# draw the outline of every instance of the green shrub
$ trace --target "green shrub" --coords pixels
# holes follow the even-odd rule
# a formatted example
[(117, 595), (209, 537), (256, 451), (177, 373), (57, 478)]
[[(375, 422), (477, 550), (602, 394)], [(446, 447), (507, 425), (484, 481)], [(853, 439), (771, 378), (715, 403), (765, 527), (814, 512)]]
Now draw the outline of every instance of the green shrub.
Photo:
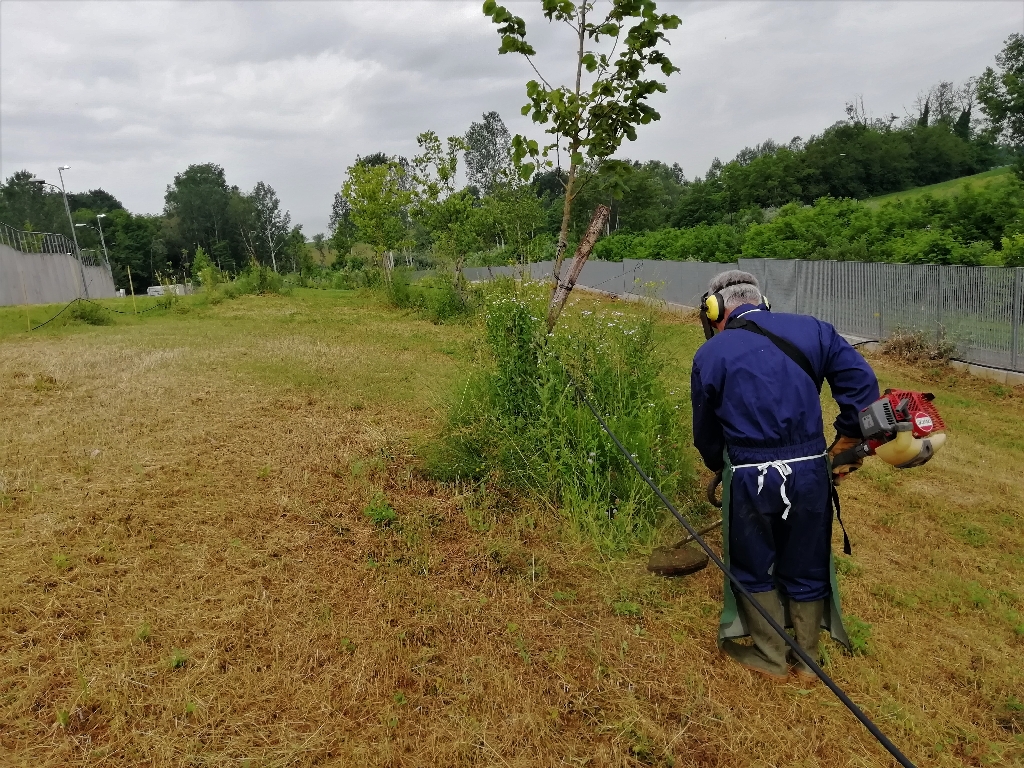
[(347, 267), (332, 274), (328, 287), (336, 289), (351, 290), (360, 287), (361, 283), (361, 272)]
[(68, 309), (66, 314), (67, 322), (79, 322), (91, 325), (112, 325), (114, 321), (112, 314), (102, 306), (92, 302), (84, 300), (78, 300)]
[(511, 282), (492, 287), (485, 300), (485, 326), (493, 365), (471, 379), (453, 405), (445, 428), (428, 459), (428, 467), (439, 480), (486, 479), (513, 488), (528, 489), (552, 504), (559, 505), (578, 530), (605, 551), (621, 550), (650, 536), (660, 516), (660, 503), (603, 431), (573, 386), (575, 380), (624, 444), (670, 498), (692, 482), (692, 470), (683, 447), (687, 443), (678, 404), (672, 400), (659, 379), (662, 362), (655, 348), (653, 315), (627, 315), (616, 311), (564, 313), (562, 326), (551, 336), (545, 335), (544, 312), (546, 289), (530, 286), (517, 290)]
[(280, 294), (284, 292), (284, 282), (282, 276), (267, 266), (252, 262), (239, 276), (234, 283), (239, 293), (262, 295), (275, 294)]
[(462, 276), (440, 275), (426, 277), (416, 283), (411, 283), (408, 269), (400, 268), (392, 271), (390, 280), (383, 281), (379, 287), (388, 303), (397, 308), (417, 310), (432, 322), (439, 324), (462, 318), (474, 312), (474, 305), (468, 300), (469, 292)]
[(191, 274), (194, 283), (201, 285), (209, 290), (226, 281), (226, 276), (212, 261), (203, 248), (200, 246), (196, 248), (191, 267)]
[(174, 283), (170, 278), (158, 275), (159, 282), (163, 289), (162, 293), (157, 300), (157, 305), (165, 309), (173, 309), (180, 299)]

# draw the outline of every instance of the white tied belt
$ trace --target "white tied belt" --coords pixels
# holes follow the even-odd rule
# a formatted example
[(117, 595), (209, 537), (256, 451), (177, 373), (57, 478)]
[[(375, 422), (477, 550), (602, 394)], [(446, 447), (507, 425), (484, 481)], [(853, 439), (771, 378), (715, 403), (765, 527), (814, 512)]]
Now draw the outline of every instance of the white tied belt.
[(792, 472), (790, 464), (803, 461), (818, 459), (824, 457), (826, 453), (784, 460), (777, 460), (760, 463), (734, 465), (733, 470), (748, 468), (755, 468), (759, 471), (758, 482), (758, 496), (763, 488), (765, 476), (770, 468), (775, 468), (781, 476), (780, 494), (785, 506), (782, 516), (783, 521), (787, 519), (792, 505), (786, 493), (786, 479)]

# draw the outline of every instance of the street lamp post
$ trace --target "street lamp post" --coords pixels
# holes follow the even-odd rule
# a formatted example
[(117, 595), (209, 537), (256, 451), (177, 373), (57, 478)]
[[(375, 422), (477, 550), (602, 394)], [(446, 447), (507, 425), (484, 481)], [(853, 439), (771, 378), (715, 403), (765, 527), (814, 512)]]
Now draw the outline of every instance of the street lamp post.
[(62, 174), (63, 170), (69, 170), (70, 166), (65, 165), (58, 167), (58, 172), (61, 183), (61, 190), (66, 211), (69, 221), (72, 225), (71, 229), (77, 257), (79, 262), (83, 285), (83, 290), (85, 294), (85, 298), (89, 299), (88, 289), (85, 276), (80, 247), (78, 243), (73, 220), (71, 214)]
[(109, 268), (109, 258), (102, 229), (102, 225), (100, 220), (107, 215), (102, 213), (97, 215), (97, 224), (105, 259)]
[(88, 227), (99, 233), (102, 248), (104, 256), (104, 261), (112, 281), (113, 281), (112, 269), (110, 264), (108, 251), (106, 247), (100, 219), (106, 216), (106, 214), (97, 214), (97, 221), (98, 227), (92, 227), (91, 225), (84, 223), (80, 223), (73, 225), (77, 228), (83, 228)]
[(91, 228), (97, 231), (100, 237), (102, 249), (104, 254), (104, 258), (109, 266), (109, 255), (105, 243), (104, 235), (102, 229), (102, 225), (100, 219), (106, 217), (106, 214), (97, 214), (97, 227), (93, 227), (90, 225), (83, 223), (75, 224), (76, 229), (86, 227)]
[(62, 171), (70, 169), (70, 166), (59, 166), (58, 171), (61, 181), (60, 187), (49, 183), (42, 179), (34, 178), (29, 180), (32, 183), (51, 187), (62, 192), (66, 213), (68, 217), (75, 249), (75, 256), (79, 264), (83, 291), (87, 300), (89, 298), (86, 278), (82, 261), (81, 252), (78, 244), (76, 232), (63, 182)]

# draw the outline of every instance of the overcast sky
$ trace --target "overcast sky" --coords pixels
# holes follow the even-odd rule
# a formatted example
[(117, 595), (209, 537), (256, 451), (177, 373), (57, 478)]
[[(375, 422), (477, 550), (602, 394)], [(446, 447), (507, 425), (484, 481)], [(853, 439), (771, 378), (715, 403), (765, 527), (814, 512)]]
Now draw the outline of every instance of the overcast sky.
[[(332, 199), (355, 155), (381, 151), (413, 156), (417, 134), (430, 128), (443, 136), (461, 133), (486, 110), (499, 110), (511, 130), (540, 138), (520, 112), (530, 71), (524, 58), (497, 55), (498, 37), (477, 0), (432, 2), (114, 2), (0, 1), (0, 173), (5, 178), (23, 167), (49, 180), (60, 163), (73, 166), (66, 176), (71, 190), (104, 187), (134, 212), (160, 212), (167, 183), (190, 163), (215, 162), (225, 167), (228, 181), (248, 191), (260, 179), (272, 185), (308, 235), (325, 230)], [(859, 93), (874, 116), (908, 110), (919, 92), (940, 80), (960, 81), (990, 66), (1005, 37), (1024, 28), (1024, 2), (965, 1), (803, 2), (661, 2), (683, 19), (671, 36), (670, 56), (681, 71), (669, 78), (668, 93), (653, 100), (662, 122), (641, 128), (637, 142), (624, 145), (621, 157), (679, 162), (689, 178), (704, 173), (713, 158), (731, 159), (739, 150), (769, 138), (784, 142), (798, 135), (806, 138), (844, 117), (844, 103)], [(546, 78), (568, 82), (569, 56), (543, 52), (572, 47), (562, 29), (549, 26), (536, 11), (539, 1), (505, 3), (526, 18)]]

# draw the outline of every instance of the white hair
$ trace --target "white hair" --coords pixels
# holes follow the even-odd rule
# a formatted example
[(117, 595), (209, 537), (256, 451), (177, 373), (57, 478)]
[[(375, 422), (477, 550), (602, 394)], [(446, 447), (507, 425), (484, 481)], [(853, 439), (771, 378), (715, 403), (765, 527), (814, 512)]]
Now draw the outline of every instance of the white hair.
[(734, 269), (717, 274), (709, 283), (709, 293), (721, 293), (726, 310), (730, 310), (745, 304), (760, 305), (762, 298), (757, 279), (749, 273)]

